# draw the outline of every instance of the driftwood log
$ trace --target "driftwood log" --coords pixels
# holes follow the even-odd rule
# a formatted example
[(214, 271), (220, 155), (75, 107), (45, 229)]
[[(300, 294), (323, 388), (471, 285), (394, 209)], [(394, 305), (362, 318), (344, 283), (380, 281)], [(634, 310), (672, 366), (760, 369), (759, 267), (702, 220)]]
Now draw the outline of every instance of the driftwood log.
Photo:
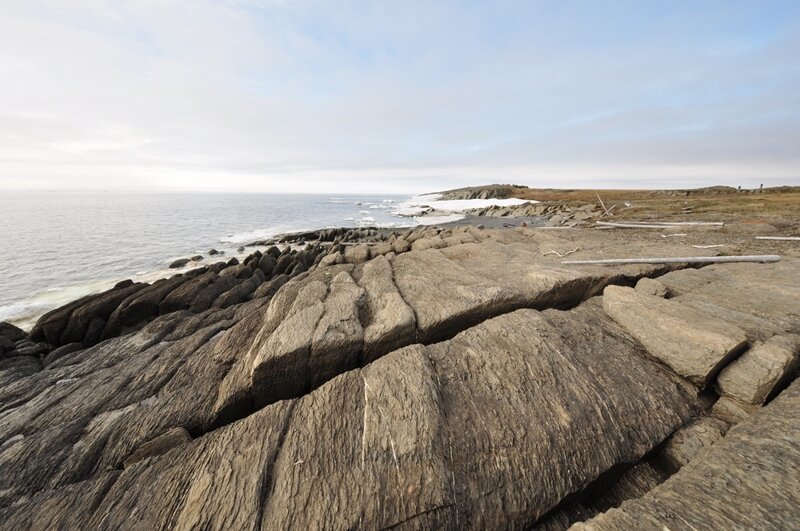
[(780, 256), (776, 255), (745, 255), (741, 256), (692, 257), (639, 258), (610, 259), (592, 260), (570, 260), (562, 261), (561, 264), (578, 265), (611, 265), (634, 264), (678, 264), (693, 263), (700, 264), (719, 263), (742, 262), (776, 262), (780, 261)]
[(655, 228), (662, 229), (670, 227), (703, 226), (722, 226), (725, 224), (721, 222), (641, 222), (637, 221), (625, 222), (614, 222), (596, 221), (596, 225), (621, 228)]

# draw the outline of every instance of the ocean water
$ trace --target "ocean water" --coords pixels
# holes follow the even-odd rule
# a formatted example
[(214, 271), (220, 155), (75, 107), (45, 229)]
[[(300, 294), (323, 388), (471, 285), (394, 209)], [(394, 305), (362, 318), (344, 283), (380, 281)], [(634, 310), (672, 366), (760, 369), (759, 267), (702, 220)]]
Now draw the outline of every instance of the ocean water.
[[(86, 294), (102, 291), (127, 278), (147, 282), (176, 273), (167, 266), (175, 259), (200, 254), (207, 256), (201, 264), (215, 261), (206, 254), (212, 248), (225, 252), (224, 259), (240, 255), (236, 249), (245, 243), (285, 232), (340, 226), (407, 226), (415, 224), (413, 218), (399, 217), (391, 213), (394, 207), (408, 200), (408, 196), (241, 194), (225, 194), (74, 192), (22, 192), (0, 191), (0, 233), (4, 245), (0, 261), (0, 318), (28, 328), (43, 313)], [(244, 254), (254, 252), (250, 247)]]

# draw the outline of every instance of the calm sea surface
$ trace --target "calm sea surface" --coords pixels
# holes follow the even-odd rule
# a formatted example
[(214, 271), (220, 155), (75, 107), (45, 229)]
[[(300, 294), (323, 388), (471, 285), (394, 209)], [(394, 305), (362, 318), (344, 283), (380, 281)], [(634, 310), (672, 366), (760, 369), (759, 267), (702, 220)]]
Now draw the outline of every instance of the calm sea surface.
[(4, 244), (0, 262), (0, 319), (27, 326), (42, 313), (91, 292), (100, 291), (127, 277), (148, 282), (174, 272), (166, 269), (173, 259), (199, 254), (205, 255), (212, 248), (226, 252), (225, 257), (242, 256), (235, 250), (244, 243), (283, 232), (337, 226), (402, 226), (411, 224), (411, 219), (392, 216), (391, 208), (409, 198), (403, 196), (236, 194), (131, 194), (92, 192), (18, 192), (0, 191), (0, 235)]

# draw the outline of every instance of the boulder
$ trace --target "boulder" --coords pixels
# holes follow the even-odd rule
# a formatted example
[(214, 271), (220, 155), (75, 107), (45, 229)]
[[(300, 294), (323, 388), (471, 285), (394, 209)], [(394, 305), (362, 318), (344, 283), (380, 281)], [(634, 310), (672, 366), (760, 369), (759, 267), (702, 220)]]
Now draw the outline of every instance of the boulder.
[(10, 339), (6, 336), (0, 335), (0, 355), (11, 352), (16, 349), (15, 342)]
[(290, 278), (286, 275), (282, 274), (274, 276), (271, 280), (260, 285), (254, 293), (254, 298), (269, 297), (273, 296)]
[(168, 294), (159, 305), (159, 313), (164, 314), (183, 309), (188, 309), (191, 305), (195, 297), (205, 288), (216, 281), (218, 275), (210, 270), (198, 276), (181, 284)]
[(124, 331), (138, 326), (154, 318), (159, 315), (159, 305), (168, 294), (184, 283), (190, 280), (190, 275), (179, 275), (166, 279), (161, 279), (148, 286), (134, 293), (120, 303), (108, 319), (102, 335), (103, 339), (119, 336)]
[(365, 244), (360, 244), (358, 245), (350, 246), (345, 249), (344, 258), (346, 262), (354, 264), (360, 264), (366, 262), (370, 259), (370, 247)]
[(252, 277), (240, 283), (218, 296), (213, 303), (213, 307), (226, 308), (240, 303), (246, 301), (249, 297), (263, 281), (263, 277), (254, 272)]
[(258, 265), (259, 269), (268, 277), (270, 277), (276, 265), (276, 260), (271, 254), (267, 253), (262, 256), (259, 260)]
[(0, 322), (0, 337), (4, 337), (13, 342), (16, 342), (26, 338), (28, 334), (23, 330), (16, 326), (10, 323), (6, 322)]
[(692, 461), (703, 449), (708, 447), (720, 440), (728, 430), (729, 424), (714, 417), (704, 416), (677, 430), (667, 441), (658, 454), (658, 460), (662, 467), (670, 473), (674, 473), (682, 467)]
[(744, 331), (734, 325), (714, 318), (681, 303), (642, 293), (631, 288), (608, 285), (603, 294), (603, 307), (610, 316), (645, 346), (648, 353), (700, 387), (705, 387), (728, 362), (737, 356), (747, 347), (748, 339)]
[(231, 276), (227, 276), (223, 277), (217, 276), (213, 281), (203, 287), (194, 297), (188, 307), (189, 311), (193, 313), (199, 313), (211, 307), (215, 300), (221, 295), (235, 286), (240, 283), (239, 279)]
[(172, 269), (181, 268), (185, 266), (190, 263), (191, 260), (188, 258), (181, 258), (183, 259), (178, 259), (172, 262), (168, 267)]
[(407, 252), (411, 250), (411, 245), (408, 240), (402, 238), (398, 238), (392, 243), (393, 251), (397, 254)]
[[(132, 283), (121, 288), (112, 289), (90, 298), (72, 311), (58, 342), (52, 343), (55, 347), (75, 342), (85, 342), (90, 345), (96, 343), (99, 339), (103, 329), (97, 330), (98, 320), (106, 321), (123, 301), (149, 286), (145, 283)], [(84, 341), (88, 334), (90, 324), (94, 324), (92, 331), (92, 337), (88, 341)]]
[(375, 257), (376, 256), (382, 256), (390, 252), (393, 252), (393, 245), (388, 242), (383, 242), (372, 246), (371, 251), (371, 256)]
[(411, 245), (411, 249), (415, 251), (423, 251), (432, 248), (430, 239), (426, 238), (419, 238), (414, 241)]
[(730, 424), (737, 424), (752, 415), (758, 408), (758, 406), (744, 403), (726, 396), (721, 396), (714, 404), (710, 413), (712, 416)]
[(339, 264), (344, 262), (344, 256), (339, 251), (326, 255), (322, 258), (319, 264), (322, 267), (326, 267), (332, 265)]
[(721, 394), (746, 404), (760, 405), (767, 401), (782, 384), (790, 378), (800, 364), (800, 335), (777, 335), (764, 342), (757, 342), (741, 356), (721, 371), (717, 379), (716, 387)]
[(293, 261), (293, 258), (288, 252), (279, 256), (273, 270), (273, 275), (278, 275), (282, 274), (286, 272)]

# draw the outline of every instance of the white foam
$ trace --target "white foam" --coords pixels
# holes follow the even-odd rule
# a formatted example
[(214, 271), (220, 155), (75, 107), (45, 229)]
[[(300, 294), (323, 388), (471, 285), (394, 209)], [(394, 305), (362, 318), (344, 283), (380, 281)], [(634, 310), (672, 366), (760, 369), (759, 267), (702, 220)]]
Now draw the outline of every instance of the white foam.
[(413, 217), (415, 224), (420, 225), (437, 225), (457, 221), (465, 218), (465, 216), (461, 214), (449, 214), (447, 215), (437, 215), (425, 216)]

